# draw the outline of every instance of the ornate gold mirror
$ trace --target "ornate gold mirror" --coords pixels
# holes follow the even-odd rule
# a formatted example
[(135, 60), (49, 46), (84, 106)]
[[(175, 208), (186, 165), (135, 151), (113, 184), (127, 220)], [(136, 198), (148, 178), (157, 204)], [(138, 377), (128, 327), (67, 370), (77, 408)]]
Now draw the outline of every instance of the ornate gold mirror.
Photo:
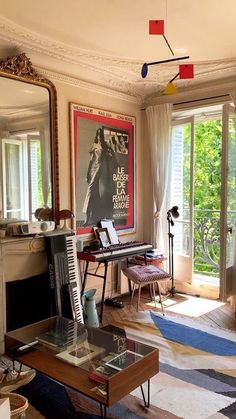
[(24, 54), (0, 60), (0, 219), (8, 219), (27, 220), (32, 221), (36, 220), (34, 211), (38, 208), (52, 208), (52, 219), (55, 219), (55, 214), (59, 208), (58, 173), (57, 126), (56, 89), (49, 80), (43, 78), (34, 70), (30, 61)]

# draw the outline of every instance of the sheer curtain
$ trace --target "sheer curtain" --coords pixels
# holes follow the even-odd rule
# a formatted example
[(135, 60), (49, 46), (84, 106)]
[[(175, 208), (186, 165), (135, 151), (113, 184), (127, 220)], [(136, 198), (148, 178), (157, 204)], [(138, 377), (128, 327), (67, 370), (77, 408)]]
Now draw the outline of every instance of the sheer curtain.
[(154, 204), (152, 224), (152, 242), (153, 246), (162, 250), (164, 249), (163, 228), (163, 221), (166, 220), (166, 213), (164, 214), (164, 208), (168, 179), (171, 144), (171, 124), (172, 104), (160, 104), (162, 105), (149, 106), (146, 110), (148, 129), (148, 135), (151, 159), (152, 178), (153, 188), (153, 198)]
[(51, 202), (49, 202), (49, 198), (51, 190), (51, 161), (50, 138), (50, 134), (49, 129), (47, 126), (43, 126), (41, 127), (40, 128), (40, 140), (41, 156), (42, 178), (42, 185), (43, 201), (44, 199), (43, 206), (46, 208), (48, 205), (51, 206)]

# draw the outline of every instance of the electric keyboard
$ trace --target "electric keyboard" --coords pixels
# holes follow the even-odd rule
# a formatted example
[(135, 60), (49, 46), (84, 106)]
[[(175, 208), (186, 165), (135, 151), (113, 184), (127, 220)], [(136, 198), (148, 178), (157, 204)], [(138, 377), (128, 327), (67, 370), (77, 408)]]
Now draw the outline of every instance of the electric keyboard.
[(146, 253), (148, 250), (152, 249), (152, 245), (142, 241), (130, 241), (132, 242), (121, 243), (109, 246), (109, 247), (93, 251), (94, 250), (79, 252), (77, 252), (78, 259), (86, 260), (93, 262), (101, 262), (105, 260), (107, 261), (111, 260), (120, 259), (123, 257), (125, 258), (129, 257), (133, 255), (142, 254)]
[(52, 296), (52, 302), (53, 312), (61, 316), (69, 318), (73, 318), (73, 320), (78, 322), (83, 323), (82, 307), (80, 297), (80, 283), (78, 269), (76, 249), (76, 236), (72, 231), (67, 233), (54, 233), (44, 236), (48, 260), (50, 281), (50, 285)]

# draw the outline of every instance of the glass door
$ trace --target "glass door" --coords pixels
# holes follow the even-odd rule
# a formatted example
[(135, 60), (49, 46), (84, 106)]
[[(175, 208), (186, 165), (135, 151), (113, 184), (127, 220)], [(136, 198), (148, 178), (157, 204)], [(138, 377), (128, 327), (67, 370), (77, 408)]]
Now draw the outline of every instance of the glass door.
[(235, 256), (236, 248), (235, 238), (236, 214), (236, 122), (235, 107), (228, 105), (224, 105), (223, 110), (223, 136), (222, 155), (223, 159), (222, 164), (222, 179), (221, 202), (221, 243), (220, 266), (220, 298), (224, 300), (235, 293), (236, 295), (236, 273), (235, 266), (236, 260)]
[(193, 187), (194, 175), (193, 171), (194, 163), (194, 118), (189, 118), (174, 122), (172, 130), (172, 141), (171, 164), (170, 184), (168, 196), (170, 197), (168, 204), (170, 209), (174, 206), (178, 206), (180, 217), (173, 220), (175, 224), (171, 226), (171, 232), (174, 236), (173, 240), (174, 246), (173, 252), (174, 254), (174, 278), (179, 281), (188, 282), (192, 283), (193, 269)]

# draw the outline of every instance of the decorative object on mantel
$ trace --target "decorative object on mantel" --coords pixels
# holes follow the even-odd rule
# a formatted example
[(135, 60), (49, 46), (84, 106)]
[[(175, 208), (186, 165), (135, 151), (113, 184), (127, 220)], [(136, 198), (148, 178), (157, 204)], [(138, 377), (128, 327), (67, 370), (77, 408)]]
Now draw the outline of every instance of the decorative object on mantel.
[[(61, 220), (64, 220), (63, 227), (62, 225), (61, 230), (67, 230), (65, 231), (71, 230), (67, 225), (67, 220), (70, 220), (74, 218), (74, 214), (71, 210), (67, 209), (63, 209), (55, 212), (55, 218), (57, 222), (58, 226), (59, 225)], [(40, 221), (47, 221), (52, 220), (53, 214), (53, 210), (50, 208), (45, 207), (47, 208), (38, 208), (35, 212), (35, 217)]]
[[(179, 71), (168, 83), (166, 87), (163, 92), (165, 94), (173, 94), (177, 92), (177, 89), (173, 83), (174, 80), (178, 77), (181, 79), (189, 79), (194, 78), (194, 64), (186, 64), (188, 65), (180, 64), (179, 67)], [(172, 55), (174, 56), (174, 53), (164, 33), (164, 20), (149, 20), (149, 35), (162, 35)], [(146, 77), (148, 73), (148, 66), (166, 63), (168, 62), (184, 60), (190, 58), (189, 56), (184, 56), (182, 57), (178, 57), (154, 62), (144, 63), (141, 70), (141, 74), (142, 78)]]
[(40, 208), (36, 209), (35, 214), (34, 214), (38, 221), (49, 221), (53, 219), (53, 212), (52, 208), (46, 207), (44, 208)]
[(67, 231), (71, 231), (67, 224), (67, 220), (72, 220), (74, 218), (74, 214), (71, 210), (67, 209), (65, 209), (58, 211), (56, 214), (56, 218), (59, 224), (60, 220), (62, 220), (64, 221), (63, 226), (62, 225), (61, 230)]

